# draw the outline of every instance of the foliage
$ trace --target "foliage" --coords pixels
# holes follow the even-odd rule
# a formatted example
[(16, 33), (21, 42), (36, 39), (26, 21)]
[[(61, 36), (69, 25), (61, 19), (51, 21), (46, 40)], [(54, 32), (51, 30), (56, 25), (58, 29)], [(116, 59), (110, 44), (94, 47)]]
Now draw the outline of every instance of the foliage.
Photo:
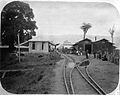
[(83, 23), (83, 24), (80, 28), (83, 30), (84, 34), (84, 38), (82, 39), (85, 39), (85, 36), (88, 30), (88, 29), (92, 27), (90, 23)]
[(18, 40), (17, 42), (17, 35), (19, 32), (20, 36), (20, 42), (22, 42), (29, 39), (36, 34), (35, 31), (36, 28), (37, 30), (36, 22), (33, 20), (34, 18), (33, 10), (30, 8), (29, 4), (22, 2), (18, 1), (14, 1), (6, 5), (3, 9), (1, 13), (1, 30), (2, 44), (5, 45), (9, 45), (9, 47), (13, 49), (14, 45), (17, 44)]

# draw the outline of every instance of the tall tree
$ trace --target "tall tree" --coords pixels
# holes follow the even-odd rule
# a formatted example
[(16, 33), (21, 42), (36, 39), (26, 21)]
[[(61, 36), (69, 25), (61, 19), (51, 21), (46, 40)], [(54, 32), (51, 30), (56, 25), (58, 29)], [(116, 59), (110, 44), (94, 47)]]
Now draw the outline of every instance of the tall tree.
[(92, 27), (90, 23), (83, 23), (83, 24), (80, 28), (83, 30), (84, 34), (83, 39), (85, 39), (86, 34), (88, 30), (88, 29)]
[(22, 42), (26, 39), (27, 40), (33, 36), (37, 35), (36, 34), (35, 29), (37, 29), (36, 22), (35, 20), (34, 22), (34, 16), (33, 11), (30, 7), (29, 4), (19, 1), (14, 1), (6, 5), (3, 9), (1, 13), (1, 38), (2, 38), (1, 40), (3, 45), (9, 45), (9, 47), (12, 51), (13, 50), (15, 43), (16, 45), (18, 41), (17, 36), (19, 32), (20, 35), (20, 42)]
[(115, 30), (114, 29), (114, 24), (112, 28), (110, 28), (109, 32), (111, 36), (112, 42), (113, 44), (114, 34)]

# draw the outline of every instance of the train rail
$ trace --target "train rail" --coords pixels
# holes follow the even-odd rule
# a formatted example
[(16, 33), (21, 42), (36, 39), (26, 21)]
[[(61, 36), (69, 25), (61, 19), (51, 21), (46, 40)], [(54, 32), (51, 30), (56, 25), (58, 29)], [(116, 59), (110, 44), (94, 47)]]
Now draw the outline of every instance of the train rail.
[(64, 82), (67, 93), (68, 94), (75, 94), (72, 81), (72, 76), (71, 75), (74, 68), (75, 67), (71, 68), (67, 68), (68, 62), (69, 62), (69, 58), (65, 55), (63, 56), (66, 58), (64, 68), (63, 74)]
[(70, 69), (66, 69), (67, 64), (70, 62), (68, 61), (69, 57), (72, 61), (73, 62), (75, 62), (75, 59), (70, 56), (63, 55), (67, 58), (65, 59), (67, 59), (65, 63), (66, 63), (64, 67), (64, 81), (67, 93), (68, 94), (80, 94), (76, 92), (75, 93), (72, 79), (72, 74), (75, 69), (77, 69), (77, 70), (79, 73), (91, 87), (95, 90), (97, 94), (104, 95), (106, 95), (105, 91), (99, 86), (89, 74), (87, 68), (84, 68), (84, 70), (80, 70), (82, 69), (77, 65), (75, 65), (72, 69), (68, 70)]
[(71, 69), (67, 68), (68, 62), (69, 64), (69, 59), (73, 60), (71, 61), (75, 63), (75, 59), (70, 56), (69, 56), (62, 54), (66, 59), (65, 61), (63, 75), (64, 82), (67, 93), (68, 94), (78, 94), (80, 93), (75, 93), (73, 85), (72, 77), (72, 73), (74, 69), (78, 69), (77, 70), (79, 73), (87, 82), (97, 93), (98, 94), (102, 95), (106, 95), (105, 91), (97, 84), (89, 74), (87, 69), (86, 67), (83, 74), (83, 71), (81, 71), (79, 66), (77, 65), (76, 65), (72, 68)]
[(76, 68), (78, 71), (82, 76), (94, 89), (101, 95), (106, 95), (106, 93), (94, 80), (89, 74), (87, 68), (85, 68), (81, 70), (80, 71), (80, 67), (78, 66), (76, 66)]

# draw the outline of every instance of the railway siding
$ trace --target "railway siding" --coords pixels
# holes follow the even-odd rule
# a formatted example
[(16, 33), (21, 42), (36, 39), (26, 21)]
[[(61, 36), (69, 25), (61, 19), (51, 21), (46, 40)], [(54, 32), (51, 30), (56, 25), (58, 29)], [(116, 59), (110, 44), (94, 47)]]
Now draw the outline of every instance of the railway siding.
[(81, 95), (85, 94), (89, 95), (87, 94), (92, 94), (93, 95), (93, 94), (97, 95), (98, 94), (96, 90), (95, 91), (93, 87), (91, 87), (91, 86), (81, 75), (78, 71), (79, 70), (75, 69), (74, 70), (72, 74), (73, 86), (75, 90), (75, 94), (81, 94)]
[[(90, 63), (88, 67), (88, 71), (91, 77), (97, 82), (100, 87), (104, 89), (104, 91), (108, 94), (114, 91), (116, 88), (118, 84), (119, 78), (119, 66), (113, 63), (109, 62), (96, 59), (90, 58)], [(75, 59), (76, 62), (80, 63), (82, 59), (83, 61), (85, 58), (85, 56), (80, 56), (72, 55), (68, 55), (71, 56)]]
[[(89, 77), (86, 78), (86, 76), (84, 76), (82, 72), (81, 73), (80, 68), (76, 67), (78, 65), (75, 66), (71, 69), (65, 67), (67, 66), (65, 66), (64, 71), (64, 77), (66, 89), (68, 94), (85, 94), (86, 90), (88, 92), (89, 90), (89, 93), (86, 94), (96, 94), (105, 95), (104, 93), (102, 94), (102, 93), (99, 88), (98, 90), (94, 85), (95, 84), (91, 84), (93, 83), (87, 79), (89, 79)], [(76, 61), (73, 57), (69, 56), (65, 56), (66, 60), (66, 61), (65, 65), (68, 65), (69, 65), (70, 61), (71, 63), (70, 58), (74, 64)], [(75, 71), (76, 68), (78, 72), (75, 72), (80, 74), (77, 76), (73, 76), (75, 77), (71, 76), (75, 74), (72, 73)], [(76, 80), (78, 81), (76, 81), (73, 79), (79, 76), (83, 76), (81, 78), (79, 77), (80, 78)], [(78, 88), (82, 88), (82, 90), (74, 90)], [(83, 83), (84, 85), (84, 87), (80, 84), (78, 83)], [(87, 88), (88, 90), (85, 89)]]
[(81, 68), (78, 66), (76, 67), (79, 72), (90, 85), (101, 95), (106, 95), (106, 92), (93, 80), (92, 77), (91, 78), (86, 68)]
[(69, 94), (74, 94), (74, 90), (72, 82), (72, 76), (71, 75), (74, 68), (75, 63), (74, 62), (71, 58), (66, 55), (63, 54), (63, 55), (65, 59), (66, 60), (64, 64), (63, 77), (65, 85), (66, 93)]

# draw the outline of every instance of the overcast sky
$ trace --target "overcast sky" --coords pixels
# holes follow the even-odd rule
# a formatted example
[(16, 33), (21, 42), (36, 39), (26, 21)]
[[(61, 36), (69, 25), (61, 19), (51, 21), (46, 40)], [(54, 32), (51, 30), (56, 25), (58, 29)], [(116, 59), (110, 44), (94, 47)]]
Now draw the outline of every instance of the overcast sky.
[[(40, 35), (44, 34), (53, 35), (59, 35), (72, 34), (83, 35), (83, 31), (80, 28), (83, 22), (92, 24), (92, 28), (89, 29), (87, 33), (87, 35), (99, 35), (110, 36), (109, 32), (108, 32), (111, 26), (112, 27), (114, 23), (115, 25), (115, 32), (114, 36), (120, 36), (120, 32), (119, 34), (120, 28), (120, 16), (117, 10), (113, 5), (106, 3), (90, 3), (72, 2), (55, 2), (49, 1), (51, 2), (45, 1), (47, 2), (37, 1), (23, 1), (27, 3), (28, 3), (33, 10), (35, 17), (36, 23), (37, 21), (38, 30), (36, 30), (37, 34), (37, 36)], [(5, 3), (3, 2), (2, 2), (3, 4)]]
[(109, 28), (113, 26), (114, 23), (115, 25), (115, 36), (120, 34), (120, 33), (118, 33), (120, 30), (120, 16), (116, 8), (110, 4), (106, 3), (83, 3), (77, 2), (79, 3), (71, 2), (47, 2), (33, 1), (31, 2), (27, 2), (33, 10), (35, 17), (36, 22), (39, 29), (37, 31), (37, 35), (47, 34), (50, 35), (57, 35), (72, 34), (76, 34), (80, 35), (84, 33), (83, 32), (80, 28), (83, 22), (92, 24), (92, 28), (88, 30), (87, 36), (88, 35), (103, 35), (110, 36), (109, 31), (108, 33)]

